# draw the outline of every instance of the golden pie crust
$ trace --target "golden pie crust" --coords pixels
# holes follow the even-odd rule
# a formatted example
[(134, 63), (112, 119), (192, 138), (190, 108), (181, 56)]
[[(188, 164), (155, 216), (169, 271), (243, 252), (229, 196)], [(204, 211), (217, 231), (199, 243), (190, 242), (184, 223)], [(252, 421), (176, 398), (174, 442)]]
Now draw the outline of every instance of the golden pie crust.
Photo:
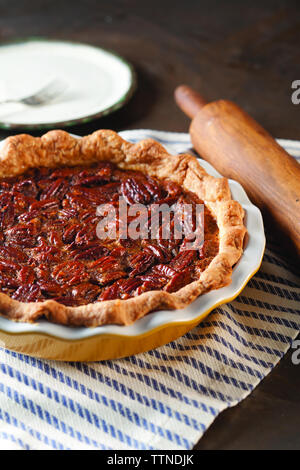
[(31, 168), (40, 167), (58, 168), (64, 166), (89, 165), (98, 161), (109, 161), (114, 163), (120, 168), (126, 170), (138, 170), (152, 177), (174, 181), (203, 200), (216, 219), (219, 231), (219, 252), (197, 280), (172, 293), (160, 290), (148, 291), (138, 296), (123, 300), (107, 300), (76, 307), (65, 306), (53, 300), (46, 300), (42, 302), (20, 302), (11, 298), (4, 293), (0, 293), (0, 310), (2, 315), (16, 321), (35, 322), (43, 317), (50, 321), (66, 325), (83, 326), (89, 327), (110, 324), (129, 325), (153, 310), (184, 308), (203, 293), (225, 286), (231, 282), (232, 268), (242, 255), (243, 249), (243, 241), (246, 231), (243, 221), (244, 215), (243, 207), (236, 201), (232, 200), (227, 179), (214, 177), (207, 174), (195, 157), (187, 154), (172, 156), (158, 143), (150, 138), (134, 144), (125, 141), (116, 133), (110, 130), (100, 130), (80, 139), (76, 139), (66, 132), (59, 130), (49, 132), (39, 139), (25, 134), (9, 137), (5, 142), (0, 154), (0, 178), (21, 175)]

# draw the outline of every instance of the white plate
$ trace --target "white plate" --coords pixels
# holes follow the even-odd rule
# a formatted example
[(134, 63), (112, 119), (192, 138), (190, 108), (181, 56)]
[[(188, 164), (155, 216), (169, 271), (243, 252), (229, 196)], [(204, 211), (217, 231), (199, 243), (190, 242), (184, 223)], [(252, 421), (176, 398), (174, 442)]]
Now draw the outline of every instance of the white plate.
[(30, 39), (25, 41), (2, 44), (0, 48), (0, 99), (22, 97), (30, 94), (46, 85), (53, 79), (57, 78), (66, 82), (67, 88), (56, 100), (41, 106), (28, 106), (17, 103), (0, 104), (0, 127), (7, 128), (45, 128), (62, 127), (88, 121), (112, 112), (122, 106), (132, 95), (135, 85), (135, 76), (132, 66), (122, 58), (112, 52), (89, 45), (62, 41), (37, 39)]
[[(241, 185), (233, 180), (229, 180), (230, 188), (234, 199), (240, 202), (246, 213), (245, 222), (248, 233), (242, 257), (233, 269), (232, 280), (231, 284), (223, 288), (215, 290), (201, 296), (186, 308), (174, 311), (161, 311), (151, 313), (129, 326), (107, 325), (95, 328), (87, 328), (81, 327), (77, 328), (64, 326), (42, 321), (36, 324), (17, 323), (0, 316), (0, 331), (12, 335), (22, 336), (31, 333), (38, 333), (67, 342), (71, 341), (75, 342), (73, 351), (69, 345), (55, 356), (49, 352), (49, 347), (45, 345), (45, 352), (30, 349), (24, 350), (24, 344), (22, 344), (23, 352), (46, 357), (69, 360), (91, 360), (118, 357), (135, 353), (155, 347), (179, 336), (180, 332), (180, 325), (192, 328), (196, 323), (201, 321), (214, 307), (232, 300), (239, 294), (248, 281), (260, 267), (265, 247), (265, 237), (262, 217), (258, 208), (251, 203)], [(100, 344), (100, 349), (95, 355), (90, 351), (85, 354), (82, 349), (87, 346), (88, 341), (96, 338), (98, 342), (93, 344), (94, 349), (96, 344)], [(220, 177), (219, 173), (206, 161), (200, 159), (200, 163), (207, 172), (213, 176)], [(109, 354), (103, 356), (101, 345), (101, 340), (106, 341), (105, 346), (109, 350)], [(122, 344), (122, 350), (117, 349), (121, 339), (125, 340)], [(80, 344), (81, 354), (75, 347), (76, 342)], [(138, 339), (142, 340), (133, 347), (132, 342)], [(117, 340), (113, 345), (107, 340)], [(51, 345), (52, 349), (58, 345)], [(160, 334), (160, 339), (156, 338)]]

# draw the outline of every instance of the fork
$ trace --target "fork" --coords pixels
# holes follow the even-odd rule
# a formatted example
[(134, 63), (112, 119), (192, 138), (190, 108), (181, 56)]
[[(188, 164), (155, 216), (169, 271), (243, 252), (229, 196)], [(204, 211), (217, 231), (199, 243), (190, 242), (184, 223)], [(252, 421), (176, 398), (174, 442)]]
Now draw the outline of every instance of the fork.
[(22, 103), (31, 106), (35, 106), (42, 105), (49, 102), (53, 100), (60, 95), (61, 95), (66, 88), (66, 84), (63, 80), (55, 79), (49, 83), (45, 86), (34, 93), (28, 96), (21, 98), (10, 98), (0, 101), (0, 104), (9, 103)]

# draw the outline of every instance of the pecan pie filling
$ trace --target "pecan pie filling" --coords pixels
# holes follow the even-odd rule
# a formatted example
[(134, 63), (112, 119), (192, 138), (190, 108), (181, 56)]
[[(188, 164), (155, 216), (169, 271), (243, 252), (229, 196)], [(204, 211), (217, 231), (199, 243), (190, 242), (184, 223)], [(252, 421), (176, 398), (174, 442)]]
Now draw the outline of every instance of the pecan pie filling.
[(165, 204), (169, 205), (187, 203), (193, 206), (203, 202), (193, 193), (186, 191), (176, 183), (147, 176), (138, 171), (122, 170), (110, 162), (102, 162), (90, 167), (68, 167), (57, 169), (37, 168), (17, 177), (4, 178), (0, 179), (0, 290), (20, 302), (35, 302), (52, 299), (67, 306), (78, 306), (111, 299), (127, 299), (152, 290), (162, 290), (172, 293), (199, 278), (201, 272), (206, 269), (219, 250), (219, 230), (215, 219), (208, 208), (204, 205), (204, 243), (198, 250), (185, 250), (186, 239), (172, 236), (167, 239), (161, 237), (136, 239), (121, 238), (119, 227), (116, 239), (99, 239), (96, 230), (99, 219), (95, 209), (103, 203), (117, 207), (121, 195), (129, 206), (136, 203), (143, 204), (149, 210), (153, 204)]

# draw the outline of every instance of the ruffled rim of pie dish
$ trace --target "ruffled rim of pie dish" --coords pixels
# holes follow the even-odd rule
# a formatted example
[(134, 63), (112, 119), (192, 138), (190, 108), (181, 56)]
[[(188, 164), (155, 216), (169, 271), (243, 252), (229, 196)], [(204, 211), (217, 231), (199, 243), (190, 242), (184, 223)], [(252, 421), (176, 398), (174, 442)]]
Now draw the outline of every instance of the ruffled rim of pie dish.
[(31, 168), (40, 167), (58, 168), (64, 166), (88, 165), (100, 161), (109, 161), (114, 163), (120, 168), (126, 170), (137, 170), (159, 179), (168, 179), (177, 183), (185, 189), (194, 193), (203, 200), (216, 219), (219, 231), (219, 252), (197, 280), (172, 293), (160, 290), (149, 291), (135, 297), (124, 300), (119, 299), (95, 302), (83, 306), (69, 307), (50, 299), (42, 302), (20, 302), (11, 298), (4, 293), (0, 293), (0, 311), (2, 315), (15, 321), (34, 322), (44, 317), (53, 322), (66, 325), (94, 327), (109, 324), (129, 325), (150, 312), (163, 309), (183, 309), (199, 296), (213, 289), (218, 289), (231, 283), (232, 268), (241, 257), (243, 250), (243, 242), (246, 231), (243, 221), (244, 211), (240, 204), (232, 199), (227, 179), (212, 177), (203, 169), (196, 158), (188, 154), (171, 156), (162, 145), (152, 139), (146, 139), (134, 144), (127, 142), (112, 130), (100, 130), (78, 140), (63, 130), (53, 130), (38, 138), (25, 134), (18, 135), (7, 138), (0, 153), (0, 178), (23, 174)]

